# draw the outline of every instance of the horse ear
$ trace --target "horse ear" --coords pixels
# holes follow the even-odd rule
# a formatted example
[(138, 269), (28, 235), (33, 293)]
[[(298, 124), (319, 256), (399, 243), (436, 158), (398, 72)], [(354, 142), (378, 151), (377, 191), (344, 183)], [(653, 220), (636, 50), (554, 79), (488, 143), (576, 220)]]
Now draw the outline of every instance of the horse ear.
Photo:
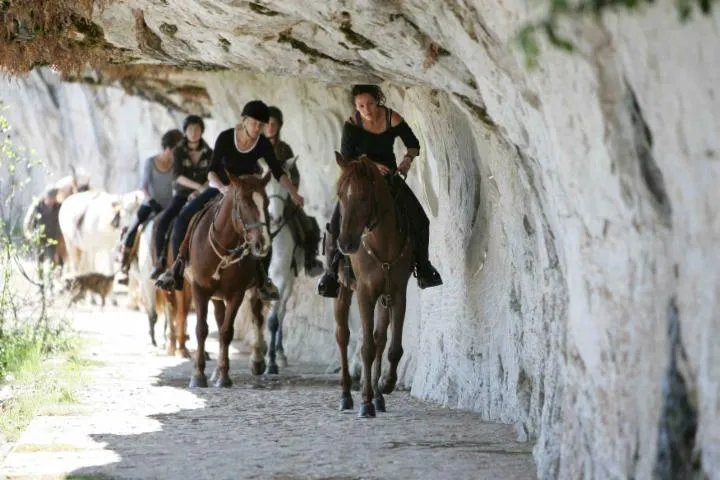
[(343, 157), (341, 153), (335, 151), (336, 161), (339, 166), (344, 169), (348, 165), (348, 161)]

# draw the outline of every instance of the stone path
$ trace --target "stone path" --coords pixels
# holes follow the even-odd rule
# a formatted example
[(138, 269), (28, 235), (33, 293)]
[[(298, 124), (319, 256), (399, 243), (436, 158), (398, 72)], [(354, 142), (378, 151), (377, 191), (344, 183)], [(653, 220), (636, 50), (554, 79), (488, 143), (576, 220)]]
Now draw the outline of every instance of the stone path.
[[(78, 393), (79, 405), (69, 416), (37, 416), (0, 466), (0, 478), (171, 479), (265, 479), (288, 480), (315, 479), (535, 479), (530, 443), (516, 443), (514, 429), (507, 425), (483, 423), (477, 414), (455, 411), (417, 401), (402, 391), (385, 397), (389, 412), (374, 419), (360, 420), (353, 414), (338, 413), (339, 389), (337, 375), (324, 375), (324, 366), (292, 365), (273, 378), (253, 377), (248, 373), (247, 352), (241, 344), (234, 345), (230, 374), (236, 384), (230, 389), (188, 390), (187, 384), (191, 370), (191, 361), (167, 357), (148, 347), (144, 315), (109, 306), (103, 313), (81, 308), (75, 316), (75, 323), (82, 336), (91, 340), (82, 356), (99, 361), (99, 366), (89, 367), (91, 381)], [(214, 360), (217, 349), (212, 328), (208, 348)], [(216, 364), (210, 360), (207, 371), (209, 376)], [(359, 402), (359, 392), (354, 392), (356, 407)], [(191, 333), (194, 329), (194, 318), (190, 318)]]

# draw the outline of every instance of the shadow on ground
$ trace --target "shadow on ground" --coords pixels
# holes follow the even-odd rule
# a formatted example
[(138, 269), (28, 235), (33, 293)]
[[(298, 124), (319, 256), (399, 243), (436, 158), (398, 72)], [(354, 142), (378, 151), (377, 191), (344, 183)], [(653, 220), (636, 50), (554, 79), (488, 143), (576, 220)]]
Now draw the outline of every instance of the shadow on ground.
[[(414, 400), (406, 392), (387, 396), (388, 412), (370, 420), (357, 420), (356, 412), (343, 414), (337, 411), (339, 392), (337, 375), (321, 375), (322, 367), (288, 368), (277, 377), (254, 377), (249, 372), (246, 356), (231, 359), (231, 376), (235, 385), (228, 389), (187, 389), (192, 367), (190, 361), (162, 369), (152, 388), (153, 394), (175, 400), (177, 411), (143, 416), (138, 434), (93, 433), (91, 439), (120, 457), (117, 462), (74, 470), (69, 477), (112, 478), (280, 479), (424, 479), (533, 478), (534, 468), (530, 454), (531, 445), (515, 443), (511, 429), (505, 425), (483, 424), (477, 415), (434, 407)], [(215, 361), (208, 361), (208, 377), (215, 367)], [(195, 404), (192, 408), (182, 408), (185, 403)]]

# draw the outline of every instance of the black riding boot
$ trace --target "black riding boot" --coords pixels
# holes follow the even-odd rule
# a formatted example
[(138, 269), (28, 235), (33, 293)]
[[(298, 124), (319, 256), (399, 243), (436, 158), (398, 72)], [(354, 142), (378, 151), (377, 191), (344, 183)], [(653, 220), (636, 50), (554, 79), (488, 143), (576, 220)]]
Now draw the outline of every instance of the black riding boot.
[(315, 277), (321, 274), (324, 270), (323, 265), (317, 258), (317, 243), (313, 242), (307, 242), (308, 244), (305, 248), (305, 270), (307, 275), (311, 277)]
[(277, 288), (269, 277), (266, 269), (265, 262), (257, 261), (258, 289), (261, 300), (268, 301), (279, 300), (280, 296)]
[(333, 298), (338, 296), (339, 286), (337, 274), (340, 257), (337, 246), (337, 240), (335, 235), (331, 231), (329, 223), (325, 234), (324, 247), (326, 259), (326, 268), (324, 273), (318, 283), (318, 294), (325, 297)]
[(155, 286), (169, 292), (173, 292), (173, 290), (182, 290), (184, 282), (184, 261), (182, 257), (178, 256), (173, 264), (169, 269), (162, 273), (155, 283)]
[(416, 262), (415, 275), (417, 278), (419, 288), (423, 289), (441, 285), (443, 284), (441, 276), (429, 260), (429, 228), (424, 228), (420, 225), (416, 232), (415, 238), (416, 252)]

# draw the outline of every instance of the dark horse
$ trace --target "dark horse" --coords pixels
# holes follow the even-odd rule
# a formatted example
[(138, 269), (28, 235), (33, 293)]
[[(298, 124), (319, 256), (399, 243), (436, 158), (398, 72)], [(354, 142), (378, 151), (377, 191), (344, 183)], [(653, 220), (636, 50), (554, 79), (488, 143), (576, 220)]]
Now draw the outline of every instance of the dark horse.
[(189, 267), (184, 271), (190, 282), (197, 316), (195, 369), (190, 382), (190, 387), (207, 387), (208, 383), (205, 375), (205, 343), (208, 333), (207, 317), (208, 303), (212, 298), (216, 321), (218, 326), (220, 345), (214, 381), (216, 387), (228, 387), (232, 385), (229, 375), (229, 346), (233, 338), (235, 317), (244, 298), (246, 290), (250, 289), (250, 299), (257, 341), (252, 348), (251, 369), (253, 374), (260, 375), (265, 371), (262, 305), (256, 287), (256, 263), (266, 256), (271, 246), (266, 222), (268, 200), (264, 189), (270, 179), (270, 171), (261, 178), (254, 175), (245, 175), (238, 177), (228, 174), (231, 183), (225, 196), (199, 215), (197, 222), (190, 230), (183, 247), (189, 246)]
[[(351, 280), (345, 269), (341, 269), (341, 286), (334, 304), (336, 324), (336, 337), (341, 357), (341, 378), (342, 394), (340, 410), (353, 409), (347, 351), (349, 339), (348, 315), (352, 297), (352, 290), (356, 291), (363, 332), (362, 355), (362, 404), (359, 411), (360, 418), (374, 417), (376, 411), (385, 412), (384, 394), (389, 394), (394, 390), (397, 380), (397, 367), (403, 353), (402, 336), (406, 305), (406, 289), (413, 267), (413, 248), (406, 223), (398, 213), (388, 180), (403, 181), (398, 178), (385, 179), (371, 160), (365, 156), (355, 160), (346, 160), (336, 151), (336, 161), (343, 171), (336, 186), (341, 215), (341, 223), (338, 243), (339, 251), (348, 256), (356, 281)], [(392, 337), (388, 355), (390, 369), (384, 378), (380, 378), (383, 352), (387, 342), (387, 329), (392, 324)], [(380, 303), (377, 325), (375, 324), (374, 313), (378, 299)]]

